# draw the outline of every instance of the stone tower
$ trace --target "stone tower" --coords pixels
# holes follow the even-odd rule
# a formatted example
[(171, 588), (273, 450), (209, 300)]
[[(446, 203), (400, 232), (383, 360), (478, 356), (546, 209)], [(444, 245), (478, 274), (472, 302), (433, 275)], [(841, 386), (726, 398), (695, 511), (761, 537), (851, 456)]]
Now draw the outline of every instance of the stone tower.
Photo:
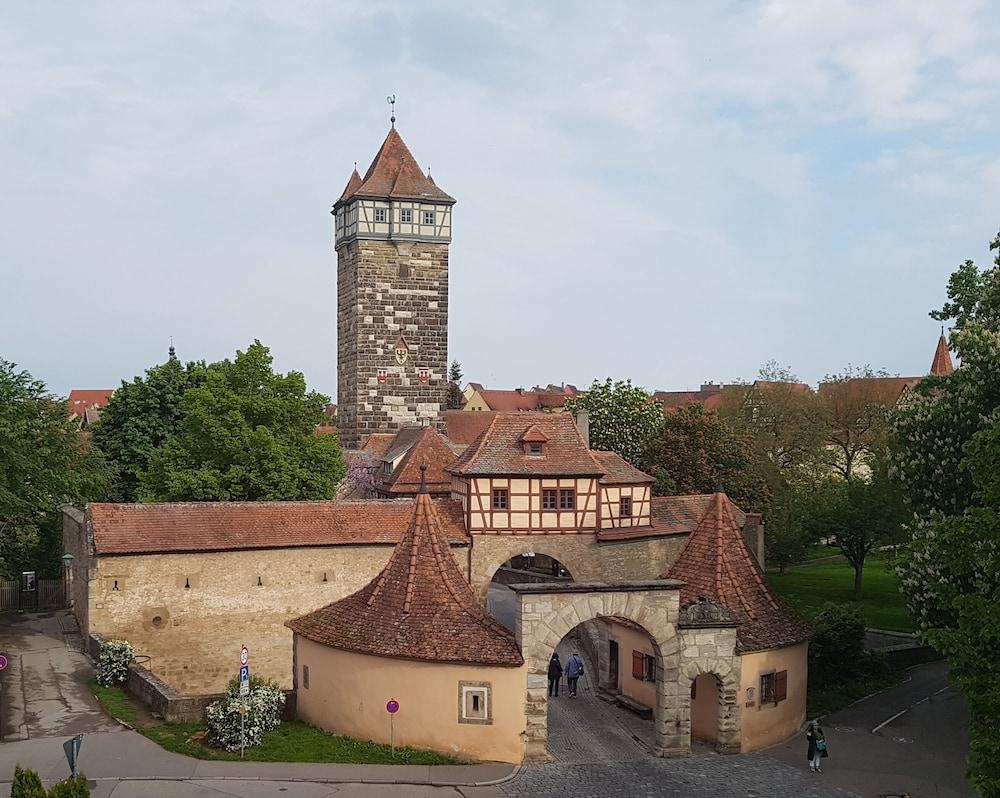
[(393, 125), (363, 178), (355, 170), (333, 209), (338, 270), (338, 423), (342, 445), (357, 449), (373, 432), (390, 432), (407, 425), (441, 425), (447, 390), (448, 308), (448, 255), (454, 199), (437, 187), (430, 175), (423, 173)]

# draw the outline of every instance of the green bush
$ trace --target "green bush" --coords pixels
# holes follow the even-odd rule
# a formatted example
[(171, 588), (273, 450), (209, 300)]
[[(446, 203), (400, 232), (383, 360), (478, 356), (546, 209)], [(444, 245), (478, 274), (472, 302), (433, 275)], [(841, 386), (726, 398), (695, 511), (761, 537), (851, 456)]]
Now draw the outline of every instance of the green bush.
[(81, 774), (74, 778), (68, 779), (53, 786), (48, 793), (48, 798), (91, 798), (91, 792), (85, 776)]
[(11, 798), (46, 798), (46, 792), (37, 774), (33, 771), (29, 769), (22, 769), (18, 764), (15, 768), (13, 781), (10, 794)]
[[(250, 694), (244, 698), (239, 697), (239, 682), (234, 678), (229, 684), (226, 697), (209, 705), (206, 709), (207, 736), (209, 744), (227, 751), (236, 751), (243, 747), (251, 747), (260, 743), (266, 733), (279, 727), (286, 696), (274, 682), (252, 677), (250, 684)], [(244, 706), (248, 709), (245, 716), (241, 716), (240, 708)]]
[(864, 648), (865, 624), (862, 608), (858, 605), (828, 603), (813, 617), (814, 635), (809, 648), (809, 681), (811, 687), (823, 687), (841, 684), (853, 679), (873, 677), (884, 674), (887, 670), (883, 657)]

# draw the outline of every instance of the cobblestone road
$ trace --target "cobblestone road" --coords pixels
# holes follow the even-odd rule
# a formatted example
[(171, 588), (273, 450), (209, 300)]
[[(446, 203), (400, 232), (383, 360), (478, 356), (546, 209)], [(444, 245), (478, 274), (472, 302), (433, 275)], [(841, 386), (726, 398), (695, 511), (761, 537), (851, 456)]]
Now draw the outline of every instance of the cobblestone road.
[(807, 798), (849, 798), (852, 794), (823, 784), (824, 775), (810, 773), (806, 768), (796, 769), (762, 756), (749, 755), (742, 757), (701, 757), (673, 760), (648, 758), (644, 760), (611, 764), (553, 764), (526, 767), (514, 780), (501, 785), (502, 792), (509, 798), (643, 798), (650, 795), (659, 798)]

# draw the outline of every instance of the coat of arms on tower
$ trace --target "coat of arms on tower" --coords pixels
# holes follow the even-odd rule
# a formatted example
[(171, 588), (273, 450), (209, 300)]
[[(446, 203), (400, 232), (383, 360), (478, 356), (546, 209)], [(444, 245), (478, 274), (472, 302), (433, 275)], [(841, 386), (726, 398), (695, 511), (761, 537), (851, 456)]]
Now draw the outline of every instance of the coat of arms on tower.
[(407, 361), (408, 357), (408, 348), (404, 338), (400, 336), (395, 345), (394, 350), (396, 362), (400, 365), (404, 365)]
[(429, 369), (420, 369), (419, 374), (419, 379), (421, 383), (427, 383), (429, 380)]

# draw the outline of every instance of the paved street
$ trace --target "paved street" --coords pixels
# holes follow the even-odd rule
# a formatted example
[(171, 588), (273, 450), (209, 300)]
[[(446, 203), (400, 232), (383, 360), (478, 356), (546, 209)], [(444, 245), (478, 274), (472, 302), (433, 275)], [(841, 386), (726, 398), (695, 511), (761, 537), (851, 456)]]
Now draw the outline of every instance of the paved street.
[(89, 662), (80, 649), (79, 636), (75, 620), (65, 611), (49, 613), (0, 614), (0, 650), (4, 650), (10, 661), (9, 667), (2, 673), (2, 706), (0, 710), (0, 740), (9, 741), (57, 735), (62, 736), (103, 731), (117, 731), (120, 727), (104, 715), (87, 686), (92, 674)]

